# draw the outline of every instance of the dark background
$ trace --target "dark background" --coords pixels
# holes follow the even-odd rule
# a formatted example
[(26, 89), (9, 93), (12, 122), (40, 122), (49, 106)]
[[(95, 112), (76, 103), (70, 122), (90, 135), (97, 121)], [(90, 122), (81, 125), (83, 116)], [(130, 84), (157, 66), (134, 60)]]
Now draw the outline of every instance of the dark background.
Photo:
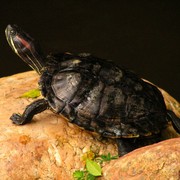
[(180, 100), (180, 59), (180, 1), (160, 1), (156, 0), (142, 1), (138, 0), (134, 1), (124, 0), (125, 1), (118, 0), (63, 0), (56, 1), (50, 0), (42, 1), (38, 0), (32, 1), (7, 1), (1, 2), (0, 19), (0, 77), (5, 76), (31, 69), (15, 55), (8, 45), (5, 38), (4, 30), (8, 24), (17, 24), (20, 26), (33, 37), (38, 40), (46, 53), (53, 52), (62, 52), (66, 51), (73, 52), (89, 52), (100, 57), (112, 60), (118, 64), (126, 67), (136, 72), (142, 77), (151, 81), (167, 91), (178, 100)]

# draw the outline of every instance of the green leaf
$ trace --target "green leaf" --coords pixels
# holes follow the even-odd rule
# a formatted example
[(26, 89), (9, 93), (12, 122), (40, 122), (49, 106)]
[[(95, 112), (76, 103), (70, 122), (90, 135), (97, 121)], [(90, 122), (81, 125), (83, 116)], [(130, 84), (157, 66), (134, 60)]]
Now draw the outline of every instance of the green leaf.
[(77, 172), (76, 170), (73, 174), (73, 177), (78, 180), (83, 180), (84, 178), (84, 171), (77, 170)]
[(95, 180), (95, 176), (89, 173), (88, 172), (86, 180)]
[(26, 92), (22, 95), (19, 97), (24, 98), (36, 98), (40, 96), (41, 94), (39, 89), (34, 89), (30, 90)]
[(94, 176), (101, 176), (102, 169), (101, 168), (99, 164), (98, 164), (94, 161), (87, 159), (86, 162), (86, 167), (88, 172)]
[(112, 155), (109, 153), (106, 155), (101, 155), (102, 160), (105, 161), (110, 161), (114, 159), (117, 159), (118, 157), (118, 155), (114, 156), (110, 156)]

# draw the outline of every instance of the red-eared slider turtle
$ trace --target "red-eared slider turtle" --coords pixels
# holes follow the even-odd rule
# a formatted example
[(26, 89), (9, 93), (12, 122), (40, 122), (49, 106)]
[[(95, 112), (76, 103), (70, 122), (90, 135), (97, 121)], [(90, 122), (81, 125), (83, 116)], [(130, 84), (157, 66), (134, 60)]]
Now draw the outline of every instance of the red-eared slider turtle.
[(40, 75), (40, 79), (39, 83), (42, 94), (44, 98), (36, 101), (27, 106), (23, 114), (14, 114), (9, 118), (16, 124), (21, 125), (30, 122), (34, 115), (48, 109), (52, 109), (55, 113), (64, 115), (71, 122), (87, 130), (94, 131), (105, 137), (112, 138), (116, 138), (120, 156), (125, 154), (140, 146), (146, 145), (147, 139), (157, 140), (162, 129), (166, 128), (170, 120), (176, 130), (180, 133), (180, 119), (176, 117), (173, 112), (167, 111), (162, 94), (155, 86), (144, 81), (134, 73), (118, 66), (109, 61), (102, 59), (86, 53), (77, 54), (65, 53), (54, 54), (46, 56), (43, 55), (34, 39), (16, 25), (8, 25), (5, 31), (8, 43), (17, 55), (30, 66)]

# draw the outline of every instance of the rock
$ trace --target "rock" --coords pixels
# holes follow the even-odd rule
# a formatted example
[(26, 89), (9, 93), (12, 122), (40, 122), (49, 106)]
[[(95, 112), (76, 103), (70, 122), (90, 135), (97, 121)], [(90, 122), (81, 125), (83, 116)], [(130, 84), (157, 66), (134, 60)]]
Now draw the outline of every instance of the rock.
[[(92, 148), (100, 154), (106, 154), (110, 152), (113, 156), (117, 154), (117, 148), (115, 142), (112, 140), (98, 140), (99, 138), (97, 134), (86, 131), (68, 122), (65, 118), (55, 114), (49, 110), (39, 114), (34, 117), (32, 123), (22, 126), (13, 125), (9, 118), (14, 112), (22, 113), (25, 107), (35, 99), (19, 98), (25, 92), (32, 89), (37, 88), (38, 76), (35, 72), (31, 71), (29, 72), (23, 73), (3, 78), (0, 79), (0, 153), (0, 175), (1, 179), (11, 180), (12, 179), (23, 179), (27, 180), (32, 179), (40, 179), (44, 180), (53, 179), (73, 179), (72, 175), (75, 170), (83, 169), (84, 165), (82, 158), (83, 154)], [(174, 168), (175, 162), (179, 167), (178, 160), (180, 163), (179, 155), (180, 151), (179, 144), (180, 138), (177, 138), (162, 142), (136, 150), (121, 158), (105, 165), (102, 179), (113, 179), (118, 177), (120, 179), (126, 179), (134, 174), (134, 177), (148, 177), (147, 175), (141, 176), (143, 173), (152, 174), (150, 177), (159, 177), (161, 176), (151, 176), (153, 175), (166, 173), (171, 172), (172, 177), (178, 177), (178, 167)], [(176, 114), (180, 117), (180, 107), (178, 102), (163, 91), (168, 109), (173, 109)], [(166, 138), (179, 136), (170, 125), (170, 128), (164, 132)], [(140, 165), (144, 162), (146, 162), (147, 167)], [(128, 172), (124, 173), (125, 168)], [(157, 168), (154, 167), (157, 163)], [(165, 175), (161, 177), (167, 177)]]
[(115, 161), (112, 161), (107, 165), (103, 168), (103, 178), (101, 179), (110, 180), (119, 180), (117, 179), (124, 180), (147, 180), (145, 179), (154, 180), (176, 180), (180, 179), (180, 138), (176, 138), (168, 140), (167, 140), (151, 145), (137, 149), (130, 153), (122, 157)]

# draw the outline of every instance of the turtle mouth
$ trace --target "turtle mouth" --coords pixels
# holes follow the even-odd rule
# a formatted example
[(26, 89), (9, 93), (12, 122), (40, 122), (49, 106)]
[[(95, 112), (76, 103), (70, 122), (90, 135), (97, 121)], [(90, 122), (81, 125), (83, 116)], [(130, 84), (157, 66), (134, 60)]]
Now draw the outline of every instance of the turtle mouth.
[[(15, 29), (16, 28), (14, 28), (10, 25), (9, 24), (5, 30), (5, 33), (7, 41), (10, 46), (15, 52), (17, 54), (18, 54), (17, 49), (14, 43), (13, 38), (14, 37), (16, 36), (17, 32)], [(15, 24), (14, 27), (16, 26)]]
[(7, 39), (10, 39), (11, 35), (15, 33), (15, 32), (12, 26), (10, 25), (8, 25), (5, 30), (5, 34)]

